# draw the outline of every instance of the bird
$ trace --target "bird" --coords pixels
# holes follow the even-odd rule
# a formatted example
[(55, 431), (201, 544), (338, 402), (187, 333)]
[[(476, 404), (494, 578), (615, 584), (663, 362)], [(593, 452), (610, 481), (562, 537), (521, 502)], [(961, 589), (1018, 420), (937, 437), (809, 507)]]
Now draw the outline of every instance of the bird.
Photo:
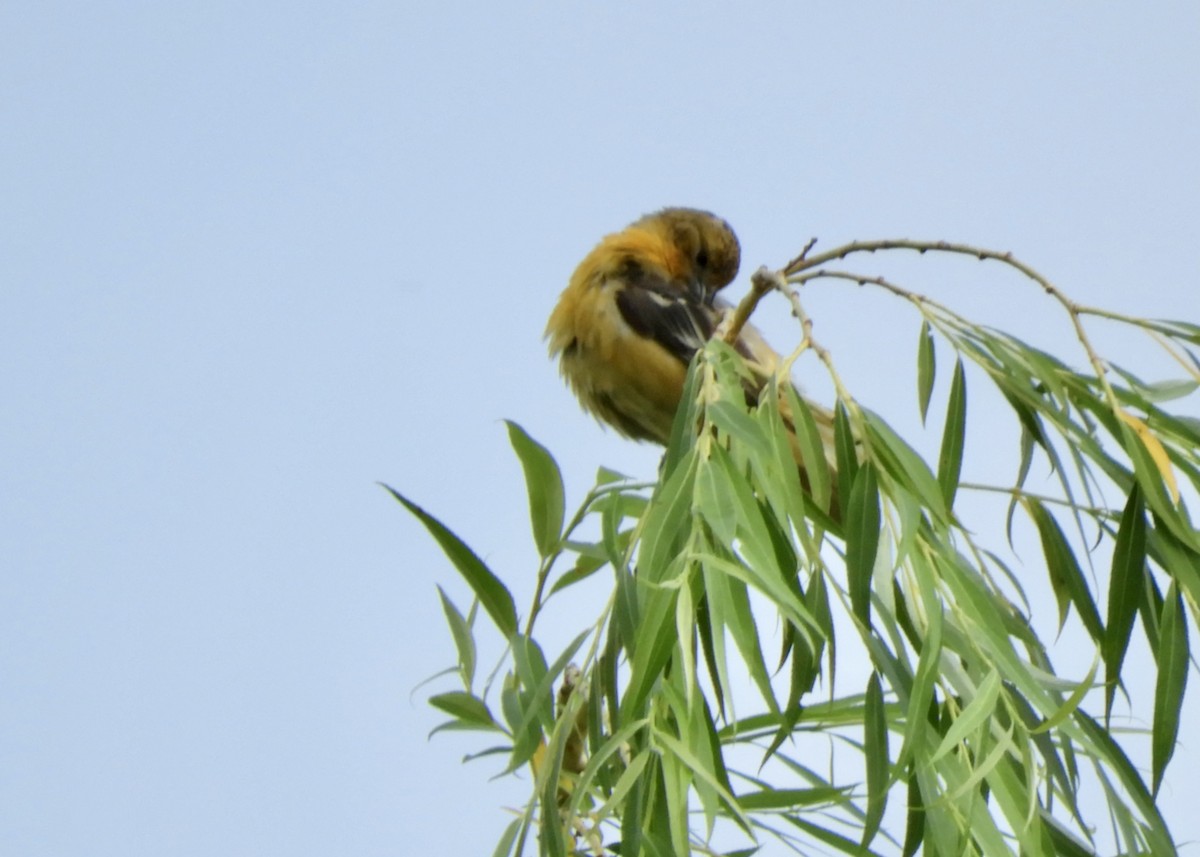
[[(622, 230), (605, 236), (575, 269), (548, 320), (545, 333), (551, 357), (557, 359), (561, 373), (585, 411), (628, 438), (667, 445), (691, 360), (713, 335), (729, 306), (717, 294), (734, 280), (740, 266), (741, 246), (730, 223), (709, 211), (684, 207), (668, 207), (641, 217)], [(746, 324), (733, 344), (751, 370), (746, 385), (748, 402), (753, 405), (783, 360), (752, 325)], [(810, 407), (826, 444), (827, 460), (832, 461), (832, 413), (812, 403)], [(792, 436), (793, 454), (799, 464), (801, 459), (786, 400), (781, 400), (781, 411)], [(802, 464), (801, 479), (809, 488)], [(830, 511), (836, 517), (836, 497)]]

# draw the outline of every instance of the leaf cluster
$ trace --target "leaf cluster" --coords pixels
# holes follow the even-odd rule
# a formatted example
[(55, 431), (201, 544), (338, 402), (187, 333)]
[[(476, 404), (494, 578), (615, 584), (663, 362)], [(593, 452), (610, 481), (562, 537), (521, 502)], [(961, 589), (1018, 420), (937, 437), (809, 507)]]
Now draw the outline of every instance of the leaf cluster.
[[(560, 471), (550, 452), (510, 422), (509, 438), (523, 468), (538, 564), (535, 598), (522, 618), (504, 581), (448, 528), (401, 494), (391, 491), (428, 529), (476, 596), (465, 616), (442, 592), (443, 609), (457, 649), (460, 688), (430, 698), (451, 719), (441, 727), (494, 733), (508, 773), (532, 766), (532, 795), (497, 844), (496, 855), (525, 854), (532, 835), (541, 854), (748, 854), (774, 839), (800, 853), (1042, 855), (1097, 853), (1097, 823), (1082, 795), (1087, 787), (1102, 794), (1115, 849), (1122, 854), (1173, 855), (1176, 847), (1154, 800), (1179, 735), (1179, 715), (1191, 662), (1188, 635), (1200, 616), (1200, 538), (1185, 503), (1200, 487), (1200, 422), (1163, 409), (1198, 387), (1200, 327), (1128, 318), (1073, 304), (1031, 270), (999, 254), (989, 254), (1050, 288), (1070, 315), (1089, 360), (1087, 371), (879, 278), (866, 280), (908, 301), (920, 313), (914, 384), (921, 418), (941, 425), (938, 459), (930, 464), (881, 417), (849, 395), (807, 325), (798, 353), (812, 347), (832, 372), (838, 395), (830, 437), (818, 429), (820, 417), (784, 376), (771, 381), (757, 403), (747, 404), (739, 355), (718, 339), (696, 356), (657, 482), (640, 486), (604, 469), (570, 518)], [(1062, 627), (1077, 621), (1094, 647), (1094, 664), (1084, 676), (1061, 676), (1031, 621), (1033, 611), (1009, 555), (980, 542), (959, 518), (958, 500), (967, 490), (1007, 496), (1007, 518), (992, 523), (1011, 540), (1019, 521), (1028, 520)], [(1010, 485), (966, 484), (968, 384), (991, 384), (1013, 412), (1019, 465)], [(1148, 782), (1108, 723), (1138, 620), (1152, 654), (1155, 679)], [(1092, 315), (1143, 330), (1178, 359), (1190, 377), (1155, 385), (1100, 359), (1081, 322)], [(564, 648), (543, 652), (537, 622), (557, 594), (606, 574), (609, 596)], [(507, 643), (498, 688), (476, 676), (478, 606)], [(850, 245), (812, 260), (796, 259), (784, 273), (793, 285), (849, 275), (817, 266), (847, 255), (893, 247)], [(944, 415), (930, 415), (941, 349), (953, 355)], [(1025, 488), (1034, 461), (1050, 465), (1058, 491), (1039, 494)], [(985, 252), (909, 242), (898, 249)]]

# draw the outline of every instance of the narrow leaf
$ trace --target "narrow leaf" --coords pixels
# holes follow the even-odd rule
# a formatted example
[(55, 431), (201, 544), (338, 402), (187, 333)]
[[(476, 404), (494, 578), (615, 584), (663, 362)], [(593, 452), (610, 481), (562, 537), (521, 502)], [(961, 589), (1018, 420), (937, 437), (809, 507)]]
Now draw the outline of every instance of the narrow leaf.
[(907, 816), (905, 834), (902, 853), (903, 857), (914, 857), (924, 840), (924, 836), (926, 812), (923, 803), (917, 776), (915, 772), (909, 775), (907, 786)]
[(541, 557), (546, 557), (556, 549), (560, 540), (565, 508), (563, 480), (557, 464), (547, 449), (533, 439), (515, 422), (506, 420), (510, 442), (522, 465), (527, 489), (531, 523), (535, 542)]
[(745, 831), (750, 832), (753, 828), (749, 820), (742, 811), (734, 795), (727, 790), (717, 778), (714, 771), (708, 766), (683, 742), (668, 732), (655, 732), (655, 739), (666, 751), (664, 758), (673, 758), (685, 767), (697, 780), (715, 791), (725, 809), (729, 811), (729, 818)]
[(492, 857), (510, 857), (517, 835), (524, 821), (521, 817), (512, 821), (505, 830), (497, 844)]
[(854, 613), (866, 625), (870, 625), (870, 592), (875, 559), (879, 545), (881, 516), (877, 482), (873, 466), (868, 462), (861, 466), (850, 490), (846, 516), (846, 563), (849, 593)]
[(949, 509), (945, 503), (941, 489), (929, 466), (915, 450), (892, 429), (882, 417), (864, 408), (862, 412), (869, 437), (874, 460), (882, 472), (887, 473), (895, 484), (911, 493), (931, 515), (934, 521), (948, 521)]
[(966, 389), (961, 357), (956, 363), (951, 385), (938, 467), (938, 479), (947, 507), (952, 508), (960, 477), (965, 439), (966, 401)]
[(743, 810), (752, 811), (777, 810), (818, 806), (834, 802), (844, 797), (846, 791), (830, 786), (808, 788), (777, 788), (769, 787), (761, 790), (738, 795), (737, 800), (739, 805)]
[(877, 833), (886, 808), (890, 765), (886, 716), (880, 680), (877, 672), (872, 672), (865, 695), (864, 710), (864, 754), (866, 765), (867, 810), (863, 825), (862, 847), (866, 848)]
[[(826, 440), (819, 428), (814, 413), (802, 396), (790, 385), (784, 385), (784, 394), (789, 405), (798, 445), (809, 490), (817, 504), (823, 509), (828, 509), (833, 491), (833, 481), (830, 475), (826, 449)], [(826, 424), (828, 428), (828, 412), (821, 411)]]
[(992, 715), (1000, 692), (1000, 675), (994, 668), (978, 686), (975, 696), (948, 728), (942, 741), (930, 759), (931, 763), (936, 762), (967, 739), (967, 737), (983, 726)]
[(659, 582), (665, 577), (685, 540), (692, 521), (694, 486), (698, 458), (693, 448), (676, 465), (670, 476), (661, 478), (640, 525), (644, 534), (638, 554), (638, 575), (647, 582)]
[(516, 632), (518, 623), (515, 606), (512, 596), (500, 580), (466, 544), (434, 517), (390, 487), (383, 485), (385, 489), (424, 525), (472, 589), (482, 605), (502, 633), (507, 637)]
[(1124, 800), (1116, 804), (1110, 803), (1110, 810), (1117, 809), (1127, 812), (1134, 806), (1144, 819), (1142, 834), (1149, 844), (1149, 850), (1141, 852), (1156, 855), (1176, 854), (1176, 850), (1171, 843), (1171, 838), (1161, 814), (1141, 776), (1111, 732), (1081, 710), (1076, 710), (1075, 721), (1082, 729), (1085, 739), (1093, 745), (1095, 754), (1105, 759), (1108, 769), (1116, 775), (1124, 789)]
[(768, 449), (768, 442), (761, 427), (748, 413), (743, 402), (735, 403), (723, 400), (711, 404), (707, 410), (707, 416), (714, 426), (731, 436), (735, 441), (754, 448), (760, 454), (765, 454)]
[(923, 320), (919, 334), (918, 349), (918, 387), (919, 405), (922, 423), (925, 422), (935, 378), (936, 368), (935, 351), (931, 328), (927, 320)]
[(1166, 487), (1171, 499), (1177, 504), (1180, 498), (1178, 487), (1168, 455), (1161, 443), (1146, 423), (1123, 409), (1119, 409), (1117, 413), (1118, 417), (1133, 430), (1137, 437), (1141, 441), (1162, 478), (1162, 482)]
[(474, 677), (476, 651), (473, 638), (469, 624), (439, 585), (437, 589), (442, 603), (443, 610), (458, 652), (459, 666), (465, 686), (469, 689)]
[(430, 697), (429, 703), (440, 710), (453, 716), (464, 723), (483, 729), (498, 730), (499, 728), (487, 706), (482, 700), (472, 694), (461, 691), (454, 691)]
[(1181, 595), (1176, 583), (1172, 582), (1165, 596), (1162, 612), (1152, 739), (1153, 792), (1157, 796), (1167, 766), (1175, 750), (1188, 671), (1189, 649), (1186, 618)]
[(836, 407), (834, 419), (834, 439), (837, 486), (837, 496), (842, 504), (848, 501), (859, 467), (856, 444), (848, 413), (844, 404), (839, 401)]
[(672, 424), (670, 438), (660, 466), (660, 483), (667, 481), (681, 462), (685, 461), (695, 447), (698, 405), (698, 391), (700, 386), (701, 366), (704, 360), (704, 351), (697, 353), (689, 367), (679, 405)]
[(1041, 540), (1043, 553), (1056, 595), (1060, 595), (1060, 631), (1065, 620), (1070, 603), (1074, 603), (1086, 630), (1097, 643), (1104, 639), (1104, 631), (1099, 614), (1086, 580), (1073, 552), (1056, 520), (1039, 501), (1030, 499), (1025, 504), (1038, 529)]
[(1155, 403), (1161, 403), (1183, 398), (1195, 392), (1200, 385), (1195, 379), (1169, 379), (1163, 381), (1150, 383), (1143, 386), (1141, 393), (1149, 401)]
[(1106, 670), (1106, 690), (1105, 717), (1109, 716), (1139, 602), (1143, 583), (1146, 547), (1146, 521), (1140, 487), (1134, 483), (1121, 519), (1112, 558), (1107, 611), (1107, 628), (1102, 649)]
[(638, 636), (631, 661), (631, 670), (629, 684), (620, 706), (619, 722), (624, 723), (640, 717), (642, 707), (671, 655), (677, 642), (673, 618), (678, 590), (656, 587), (649, 590), (639, 618)]

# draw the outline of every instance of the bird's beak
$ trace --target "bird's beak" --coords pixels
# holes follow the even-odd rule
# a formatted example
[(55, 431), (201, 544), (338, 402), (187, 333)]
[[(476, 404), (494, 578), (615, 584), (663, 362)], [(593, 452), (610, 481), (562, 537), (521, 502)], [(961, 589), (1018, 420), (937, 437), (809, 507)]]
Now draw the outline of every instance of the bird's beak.
[(712, 305), (714, 294), (710, 292), (704, 286), (699, 279), (693, 279), (688, 285), (688, 291), (689, 297), (698, 303), (708, 306)]

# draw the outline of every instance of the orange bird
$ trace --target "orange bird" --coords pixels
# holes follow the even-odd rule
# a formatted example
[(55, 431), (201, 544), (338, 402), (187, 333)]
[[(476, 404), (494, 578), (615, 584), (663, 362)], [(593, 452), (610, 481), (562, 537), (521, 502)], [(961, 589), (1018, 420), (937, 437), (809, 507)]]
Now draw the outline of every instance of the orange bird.
[[(666, 445), (691, 359), (713, 334), (727, 307), (715, 294), (735, 278), (740, 262), (740, 244), (728, 222), (709, 212), (690, 208), (667, 208), (640, 218), (621, 231), (604, 237), (576, 268), (548, 321), (546, 332), (551, 356), (559, 359), (560, 370), (585, 410), (627, 437)], [(752, 326), (746, 325), (734, 346), (763, 381), (776, 371), (782, 359)], [(828, 411), (814, 405), (813, 414), (825, 435), (833, 422)], [(762, 384), (746, 393), (755, 402)]]

